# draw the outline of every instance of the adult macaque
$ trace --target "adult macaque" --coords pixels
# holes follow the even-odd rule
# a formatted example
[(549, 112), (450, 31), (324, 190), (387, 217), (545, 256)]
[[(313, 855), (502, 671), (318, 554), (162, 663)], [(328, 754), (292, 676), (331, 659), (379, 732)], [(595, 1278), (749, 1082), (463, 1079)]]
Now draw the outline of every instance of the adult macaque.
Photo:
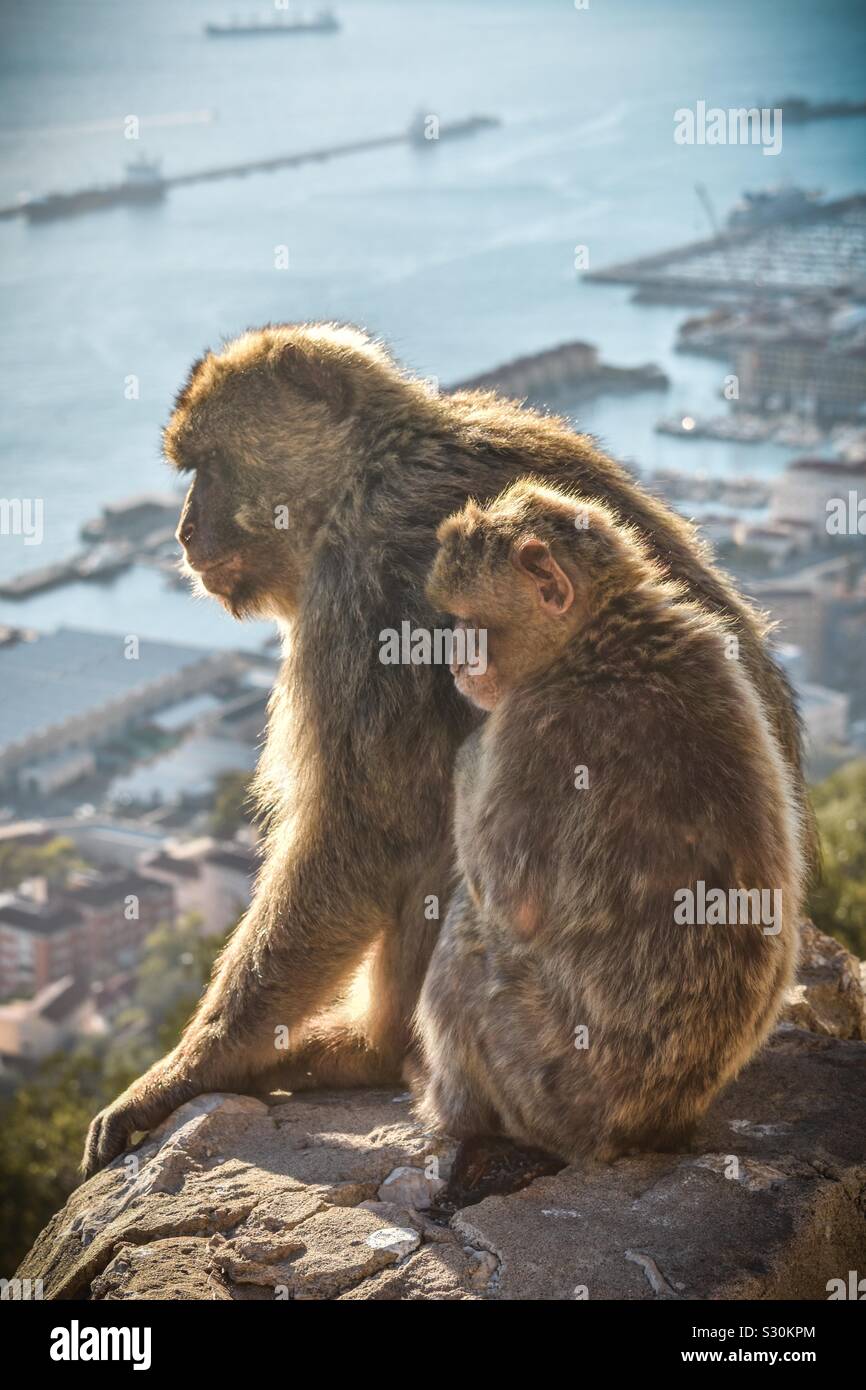
[(571, 1159), (588, 1154), (607, 1159), (632, 1148), (680, 1145), (721, 1086), (751, 1057), (774, 1024), (795, 964), (803, 880), (796, 800), (770, 721), (738, 661), (729, 659), (729, 620), (692, 603), (684, 587), (667, 582), (636, 533), (618, 524), (607, 508), (522, 480), (484, 510), (471, 503), (443, 524), (428, 591), (435, 606), (488, 633), (486, 670), (479, 674), (455, 664), (455, 683), (489, 718), (458, 754), (456, 840), (461, 879), (432, 958), (417, 1014), (428, 1076), (420, 1107), (426, 1120), (459, 1137), (498, 1132)]
[[(714, 568), (690, 525), (642, 490), (624, 470), (564, 424), (487, 393), (436, 394), (398, 368), (382, 348), (352, 328), (308, 324), (251, 331), (194, 365), (165, 432), (165, 452), (176, 468), (194, 475), (178, 529), (190, 571), (237, 616), (275, 616), (288, 636), (258, 779), (258, 797), (269, 826), (263, 868), (252, 904), (217, 965), (214, 977), (179, 1045), (94, 1120), (83, 1169), (90, 1173), (119, 1154), (134, 1132), (150, 1129), (188, 1098), (209, 1090), (262, 1088), (277, 1062), (284, 1086), (380, 1083), (399, 1077), (418, 995), (452, 884), (451, 787), (455, 751), (473, 728), (474, 716), (442, 666), (386, 665), (379, 660), (380, 632), (406, 622), (429, 628), (437, 619), (423, 591), (440, 521), (472, 497), (488, 499), (529, 471), (610, 505), (640, 530), (657, 561), (711, 611), (726, 613), (739, 639), (742, 668), (762, 699), (800, 790), (798, 723), (785, 679), (765, 648), (765, 624)], [(338, 1000), (364, 960), (369, 964), (370, 1009), (360, 1022), (323, 1022), (318, 1016)], [(296, 1043), (290, 1056), (274, 1048), (281, 1026)]]

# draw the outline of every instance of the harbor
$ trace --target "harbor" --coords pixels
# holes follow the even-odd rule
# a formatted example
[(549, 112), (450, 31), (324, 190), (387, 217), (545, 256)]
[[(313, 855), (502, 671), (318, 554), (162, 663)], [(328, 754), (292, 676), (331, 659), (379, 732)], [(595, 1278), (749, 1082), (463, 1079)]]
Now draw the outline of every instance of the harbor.
[[(110, 580), (138, 563), (157, 569), (169, 586), (186, 586), (178, 567), (179, 552), (174, 534), (182, 502), (182, 494), (147, 493), (105, 505), (99, 515), (82, 523), (78, 536), (84, 547), (64, 560), (18, 574), (0, 583), (0, 599), (25, 600), (46, 591), (85, 580)], [(666, 390), (669, 384), (666, 374), (653, 363), (632, 368), (620, 367), (601, 361), (596, 347), (583, 342), (572, 342), (514, 359), (490, 371), (451, 385), (450, 390), (492, 389), (541, 404), (565, 396), (587, 400), (603, 394)]]
[(173, 572), (177, 572), (177, 547), (174, 535), (182, 499), (172, 494), (145, 494), (105, 506), (99, 516), (85, 523), (79, 532), (83, 547), (61, 561), (26, 571), (0, 583), (0, 599), (27, 600), (44, 592), (82, 581), (103, 581), (113, 579), (137, 563), (146, 563), (162, 570), (168, 561)]
[(316, 147), (310, 149), (201, 169), (173, 175), (162, 175), (160, 162), (142, 157), (127, 164), (124, 178), (119, 182), (75, 190), (51, 192), (39, 197), (26, 197), (16, 203), (0, 208), (0, 219), (23, 216), (30, 222), (44, 222), (123, 205), (156, 204), (173, 188), (273, 172), (401, 145), (427, 150), (442, 141), (465, 138), (499, 126), (500, 118), (486, 115), (472, 115), (464, 119), (448, 122), (420, 113), (400, 132)]
[(825, 434), (813, 422), (794, 416), (785, 416), (780, 419), (741, 411), (735, 414), (709, 417), (685, 414), (677, 414), (660, 419), (654, 427), (657, 433), (683, 439), (709, 439), (731, 441), (743, 444), (756, 444), (769, 441), (788, 448), (815, 449), (825, 442)]
[(866, 299), (866, 193), (821, 203), (806, 198), (795, 210), (787, 210), (777, 218), (764, 217), (718, 230), (713, 237), (584, 273), (588, 282), (633, 285), (644, 295), (650, 291), (654, 302), (680, 302), (716, 296), (758, 292), (767, 297), (847, 290), (857, 299)]

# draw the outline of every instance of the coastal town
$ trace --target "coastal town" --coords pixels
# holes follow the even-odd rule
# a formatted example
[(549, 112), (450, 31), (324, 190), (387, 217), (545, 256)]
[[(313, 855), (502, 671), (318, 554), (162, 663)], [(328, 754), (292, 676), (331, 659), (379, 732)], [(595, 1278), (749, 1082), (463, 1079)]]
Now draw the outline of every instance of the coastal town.
[[(4, 693), (0, 735), (0, 1078), (22, 1076), (72, 1042), (121, 1033), (150, 934), (165, 924), (217, 943), (247, 906), (258, 862), (248, 795), (278, 664), (273, 638), (246, 652), (63, 625), (46, 631), (27, 622), (28, 602), (34, 595), (82, 582), (107, 586), (136, 566), (156, 571), (165, 586), (183, 586), (175, 537), (180, 493), (139, 494), (106, 504), (80, 528), (78, 548), (63, 561), (30, 567), (0, 584), (7, 617), (0, 631), (0, 685)], [(721, 565), (775, 624), (775, 648), (798, 696), (811, 778), (819, 780), (866, 750), (866, 197), (823, 205), (787, 191), (734, 210), (730, 226), (710, 242), (594, 274), (597, 281), (634, 283), (639, 303), (666, 297), (689, 308), (677, 332), (675, 352), (704, 356), (719, 364), (719, 415), (708, 418), (684, 409), (657, 419), (682, 462), (632, 469), (647, 488), (694, 522)], [(604, 360), (595, 344), (574, 340), (516, 358), (442, 390), (496, 390), (539, 408), (577, 416), (585, 403), (609, 395), (671, 395), (670, 376), (655, 363), (623, 367)], [(776, 442), (794, 453), (773, 475), (705, 474), (689, 464), (690, 439)], [(28, 529), (23, 515), (4, 517), (4, 534)]]
[[(212, 651), (169, 641), (155, 642), (67, 627), (44, 633), (9, 625), (0, 631), (0, 680), (4, 693), (0, 743), (0, 1068), (19, 1075), (72, 1040), (107, 1035), (128, 1006), (147, 937), (158, 925), (193, 921), (199, 935), (219, 939), (247, 906), (257, 864), (256, 834), (244, 799), (266, 722), (268, 696), (278, 668), (273, 652)], [(866, 750), (866, 472), (866, 448), (861, 434), (843, 439), (834, 455), (796, 458), (771, 485), (746, 478), (711, 479), (668, 468), (644, 476), (646, 486), (694, 520), (724, 566), (777, 624), (777, 649), (798, 695), (811, 770), (818, 778)], [(103, 524), (90, 529), (94, 544), (128, 544), (137, 557), (129, 563), (154, 563), (144, 521), (164, 521), (169, 501), (138, 498), (104, 509)], [(51, 848), (63, 847), (70, 860), (61, 873), (40, 873), (40, 859), (52, 862)], [(227, 798), (231, 813), (218, 813)]]

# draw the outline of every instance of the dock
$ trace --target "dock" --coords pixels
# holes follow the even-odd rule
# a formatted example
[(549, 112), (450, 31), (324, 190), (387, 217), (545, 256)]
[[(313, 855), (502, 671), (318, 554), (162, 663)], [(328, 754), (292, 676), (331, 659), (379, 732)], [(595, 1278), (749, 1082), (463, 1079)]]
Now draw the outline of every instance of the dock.
[(587, 281), (633, 285), (657, 301), (682, 302), (689, 297), (735, 291), (771, 295), (810, 295), (818, 291), (848, 290), (855, 298), (866, 298), (866, 194), (861, 193), (808, 208), (801, 213), (760, 227), (742, 229), (585, 273)]
[(0, 598), (9, 599), (27, 599), (37, 594), (73, 581), (78, 577), (77, 566), (83, 557), (75, 557), (71, 559), (28, 571), (0, 584)]
[[(498, 117), (475, 115), (462, 120), (440, 123), (436, 138), (427, 139), (417, 119), (401, 132), (316, 147), (309, 149), (166, 176), (150, 182), (147, 200), (156, 201), (173, 188), (278, 171), (401, 145), (430, 148), (444, 141), (470, 136), (502, 124)], [(0, 208), (0, 220), (23, 215), (30, 221), (56, 219), (125, 204), (142, 202), (142, 192), (126, 182), (54, 195), (45, 198), (26, 200)], [(50, 200), (50, 211), (46, 211), (46, 203)]]

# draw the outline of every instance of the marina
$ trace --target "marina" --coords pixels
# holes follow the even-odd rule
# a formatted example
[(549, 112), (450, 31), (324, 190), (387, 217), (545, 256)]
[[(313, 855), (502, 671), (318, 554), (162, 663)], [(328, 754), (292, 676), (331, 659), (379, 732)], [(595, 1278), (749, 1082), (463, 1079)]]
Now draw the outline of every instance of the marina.
[(145, 563), (159, 568), (169, 565), (176, 571), (177, 555), (175, 532), (180, 505), (180, 498), (145, 495), (132, 497), (103, 508), (102, 514), (81, 526), (79, 534), (85, 546), (63, 560), (22, 573), (0, 583), (0, 599), (26, 600), (46, 591), (81, 581), (101, 581), (113, 579), (137, 563)]
[(808, 295), (818, 291), (846, 291), (859, 300), (866, 298), (866, 194), (861, 193), (820, 204), (806, 198), (797, 211), (775, 220), (760, 219), (757, 225), (741, 226), (683, 246), (585, 273), (585, 279), (592, 282), (633, 285), (643, 292), (652, 291), (655, 302), (681, 302), (683, 296), (701, 294), (709, 296), (759, 292), (765, 296)]
[(710, 417), (703, 417), (686, 413), (678, 414), (660, 419), (655, 426), (655, 432), (683, 439), (710, 439), (734, 441), (743, 444), (754, 444), (771, 441), (788, 448), (809, 449), (818, 447), (826, 436), (813, 422), (796, 417), (786, 416), (778, 418), (741, 411), (735, 414)]

